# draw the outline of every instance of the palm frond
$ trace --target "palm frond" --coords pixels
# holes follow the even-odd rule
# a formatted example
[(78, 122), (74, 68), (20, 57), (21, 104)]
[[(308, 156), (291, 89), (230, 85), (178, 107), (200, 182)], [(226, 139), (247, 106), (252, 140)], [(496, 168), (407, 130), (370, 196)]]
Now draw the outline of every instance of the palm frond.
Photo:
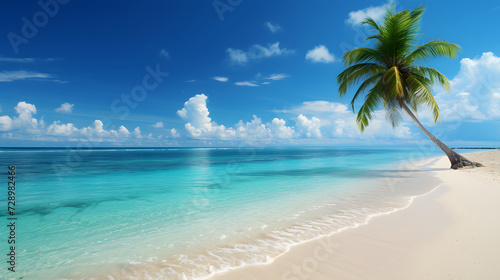
[(369, 124), (376, 109), (381, 103), (392, 126), (397, 126), (401, 120), (403, 107), (409, 107), (411, 111), (416, 113), (420, 106), (431, 108), (435, 123), (440, 117), (439, 107), (431, 91), (432, 87), (437, 84), (442, 85), (447, 91), (451, 87), (450, 82), (444, 75), (435, 69), (416, 65), (416, 63), (435, 57), (441, 56), (455, 58), (460, 50), (458, 45), (436, 39), (420, 46), (416, 46), (418, 39), (421, 18), (425, 10), (422, 6), (412, 10), (407, 10), (396, 13), (393, 7), (386, 12), (383, 23), (377, 23), (371, 18), (367, 18), (363, 23), (373, 28), (375, 33), (364, 40), (373, 40), (373, 48), (356, 48), (343, 54), (343, 62), (348, 67), (337, 76), (340, 96), (345, 95), (351, 86), (359, 85), (351, 101), (351, 109), (355, 112), (354, 104), (364, 95), (364, 102), (357, 113), (356, 121), (360, 130), (363, 131)]
[(380, 80), (370, 91), (368, 95), (366, 96), (365, 101), (358, 112), (356, 120), (359, 129), (362, 131), (366, 128), (373, 117), (373, 113), (377, 108), (380, 104), (382, 100), (381, 95), (382, 90), (383, 92), (383, 85)]
[(377, 24), (373, 18), (369, 17), (370, 18), (366, 18), (361, 24), (366, 24), (374, 28), (375, 30), (380, 31), (379, 25)]
[(371, 63), (361, 63), (352, 66), (346, 69), (340, 74), (338, 75), (337, 80), (339, 84), (339, 92), (342, 97), (346, 94), (348, 88), (353, 85), (356, 84), (362, 80), (383, 72), (385, 68), (377, 64)]
[(378, 83), (381, 78), (382, 74), (376, 74), (371, 77), (365, 80), (359, 87), (351, 101), (351, 105), (353, 112), (355, 112), (355, 108), (354, 106), (355, 102), (361, 94), (365, 92), (369, 87), (377, 83)]
[(416, 48), (416, 49), (406, 56), (405, 61), (410, 64), (416, 61), (423, 60), (428, 60), (429, 58), (433, 58), (442, 56), (452, 58), (456, 58), (461, 49), (458, 45), (436, 39), (427, 43)]
[(438, 105), (434, 97), (431, 92), (427, 78), (416, 74), (407, 76), (408, 87), (414, 92), (414, 102), (418, 105), (424, 105), (428, 107), (432, 111), (434, 118), (435, 123), (440, 117), (440, 110)]
[(401, 74), (397, 67), (395, 66), (387, 70), (384, 74), (382, 78), (386, 95), (387, 96), (383, 99), (396, 99), (404, 97), (404, 91)]
[(374, 62), (381, 63), (385, 63), (381, 56), (378, 52), (373, 49), (368, 48), (364, 48), (358, 47), (353, 50), (345, 52), (343, 56), (343, 60), (344, 64), (349, 65), (351, 65), (359, 63), (369, 63)]
[(409, 68), (409, 72), (412, 73), (417, 73), (430, 79), (431, 83), (435, 83), (436, 82), (448, 91), (452, 88), (448, 79), (448, 78), (437, 70), (433, 68), (420, 66), (412, 66), (410, 67)]
[(393, 128), (398, 126), (401, 122), (402, 118), (401, 109), (397, 100), (389, 100), (388, 102), (384, 102), (384, 106), (386, 117), (386, 118), (391, 124)]

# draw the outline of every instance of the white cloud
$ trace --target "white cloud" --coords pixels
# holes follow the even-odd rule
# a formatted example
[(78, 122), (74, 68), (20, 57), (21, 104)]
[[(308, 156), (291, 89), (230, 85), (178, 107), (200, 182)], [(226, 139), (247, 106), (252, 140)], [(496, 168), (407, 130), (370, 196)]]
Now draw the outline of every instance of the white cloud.
[(243, 50), (237, 49), (228, 48), (226, 51), (228, 53), (230, 61), (235, 64), (245, 64), (247, 63), (249, 59), (247, 53), (246, 54)]
[[(301, 122), (301, 126), (296, 125), (296, 129), (300, 135), (307, 137), (307, 132), (311, 132), (304, 128), (320, 125), (319, 131), (321, 132), (322, 138), (363, 139), (386, 138), (408, 138), (411, 133), (407, 122), (403, 122), (400, 126), (394, 129), (386, 119), (385, 114), (382, 110), (376, 111), (373, 118), (368, 127), (364, 132), (359, 132), (356, 122), (356, 116), (345, 104), (326, 101), (307, 101), (297, 106), (292, 108), (281, 110), (275, 110), (276, 113), (298, 115), (297, 122)], [(318, 119), (315, 123), (311, 123), (314, 116)], [(317, 134), (318, 130), (315, 130), (316, 134), (310, 133), (311, 137)]]
[(246, 52), (240, 49), (227, 48), (226, 52), (228, 53), (230, 62), (234, 64), (238, 64), (243, 65), (251, 60), (255, 60), (268, 57), (284, 55), (291, 53), (292, 51), (284, 48), (280, 48), (279, 42), (273, 43), (275, 44), (270, 44), (266, 47), (258, 44), (255, 44), (251, 47)]
[(230, 140), (257, 140), (277, 142), (287, 139), (296, 139), (300, 138), (309, 139), (359, 139), (364, 140), (401, 138), (408, 139), (412, 134), (407, 122), (403, 122), (400, 126), (394, 129), (386, 119), (384, 111), (376, 111), (369, 127), (362, 133), (358, 130), (356, 122), (356, 115), (349, 111), (345, 104), (322, 101), (312, 101), (304, 102), (299, 106), (287, 110), (279, 111), (279, 113), (290, 114), (295, 120), (295, 126), (287, 126), (285, 120), (281, 118), (275, 118), (270, 122), (265, 123), (255, 115), (249, 123), (241, 120), (233, 127), (227, 127), (213, 122), (209, 115), (209, 111), (207, 107), (207, 97), (203, 94), (198, 94), (187, 101), (182, 109), (176, 112), (186, 123), (185, 128), (191, 138), (199, 139)]
[(8, 116), (0, 116), (0, 131), (7, 131), (11, 130), (12, 126), (12, 119)]
[(286, 74), (280, 73), (282, 74), (273, 74), (266, 78), (266, 79), (273, 80), (281, 80), (289, 76)]
[(228, 80), (228, 78), (226, 77), (216, 76), (212, 78), (215, 80), (221, 82), (227, 82)]
[(158, 128), (163, 128), (164, 126), (163, 122), (159, 121), (161, 122), (158, 122), (152, 125), (153, 127)]
[(127, 137), (131, 134), (130, 133), (126, 127), (122, 125), (119, 128), (118, 132), (121, 136), (126, 137)]
[(324, 101), (306, 101), (299, 106), (291, 109), (287, 109), (278, 111), (279, 112), (295, 114), (302, 114), (300, 113), (312, 114), (321, 112), (342, 113), (349, 113), (347, 106), (341, 103), (332, 102)]
[(253, 118), (251, 122), (247, 122), (245, 123), (241, 120), (236, 124), (235, 129), (238, 137), (244, 139), (264, 139), (269, 138), (270, 133), (270, 129), (266, 127), (266, 125), (262, 123), (261, 119), (254, 115), (253, 114)]
[(54, 58), (22, 58), (8, 57), (0, 56), (0, 62), (4, 62), (21, 63), (31, 63), (39, 61), (44, 61), (44, 62), (57, 60)]
[(210, 119), (208, 109), (206, 105), (207, 96), (203, 94), (197, 94), (196, 96), (192, 97), (184, 103), (184, 107), (176, 112), (183, 120), (187, 121), (185, 127), (189, 134), (194, 138), (205, 138), (209, 137), (222, 138), (222, 139), (234, 136), (234, 129), (228, 129), (223, 125), (218, 125)]
[(207, 106), (207, 97), (203, 94), (198, 94), (187, 101), (182, 109), (176, 112), (183, 120), (187, 121), (185, 128), (192, 138), (205, 139), (245, 140), (255, 139), (269, 141), (273, 139), (286, 139), (298, 137), (293, 127), (286, 126), (286, 120), (275, 118), (269, 123), (264, 123), (255, 114), (250, 122), (245, 122), (241, 120), (233, 127), (227, 127), (223, 125), (219, 125), (211, 120)]
[[(440, 108), (441, 118), (443, 122), (460, 120), (469, 121), (484, 121), (500, 118), (499, 96), (500, 90), (500, 57), (495, 56), (492, 52), (484, 52), (480, 58), (465, 58), (460, 61), (460, 69), (457, 75), (451, 81), (452, 89), (450, 93), (443, 92), (441, 88), (437, 89), (441, 91), (435, 97)], [(427, 109), (422, 111), (421, 118), (428, 123), (433, 123), (432, 118)]]
[(35, 105), (27, 103), (23, 101), (18, 103), (14, 109), (18, 113), (18, 117), (14, 117), (12, 121), (12, 125), (14, 129), (25, 129), (30, 132), (35, 132), (39, 129), (39, 125), (38, 120), (32, 117), (32, 115), (37, 113)]
[(273, 24), (269, 22), (265, 22), (265, 26), (273, 33), (276, 33), (283, 30), (281, 26), (277, 24)]
[(169, 53), (166, 49), (162, 49), (160, 52), (160, 56), (162, 56), (164, 58), (168, 59), (170, 58), (170, 54)]
[(175, 128), (172, 128), (170, 131), (170, 135), (172, 138), (176, 138), (180, 137), (180, 135)]
[(382, 20), (386, 12), (391, 6), (392, 5), (392, 1), (388, 3), (380, 6), (371, 6), (362, 10), (352, 11), (349, 14), (349, 18), (345, 21), (348, 23), (354, 26), (360, 25), (365, 19), (369, 17), (373, 18), (376, 22), (378, 22)]
[(6, 62), (23, 63), (30, 63), (35, 61), (35, 59), (33, 58), (22, 58), (6, 57), (0, 56), (0, 62)]
[[(72, 123), (62, 123), (60, 120), (54, 121), (50, 125), (46, 127), (43, 118), (38, 120), (32, 116), (37, 113), (37, 109), (35, 105), (23, 101), (18, 103), (14, 109), (18, 115), (14, 117), (6, 116), (0, 116), (0, 131), (9, 131), (9, 138), (14, 139), (54, 141), (63, 139), (71, 141), (75, 141), (79, 140), (86, 141), (97, 141), (118, 142), (126, 140), (131, 133), (127, 130), (125, 126), (121, 125), (118, 130), (108, 129), (101, 120), (96, 120), (89, 126), (79, 129)], [(140, 129), (138, 126), (133, 133), (136, 138), (142, 138)], [(148, 140), (152, 138), (152, 134), (147, 135)], [(3, 133), (3, 138), (7, 135)]]
[(4, 71), (0, 72), (0, 82), (10, 82), (18, 80), (24, 80), (43, 79), (50, 79), (54, 77), (50, 74), (43, 73), (28, 71)]
[(240, 86), (245, 86), (256, 87), (259, 85), (254, 82), (245, 81), (243, 82), (236, 82), (233, 84)]
[(103, 128), (103, 122), (100, 120), (95, 120), (92, 126), (85, 127), (80, 130), (80, 133), (90, 138), (90, 137), (94, 136), (103, 137), (105, 136), (103, 135), (105, 131)]
[(140, 127), (136, 127), (132, 133), (135, 138), (142, 138)]
[(277, 118), (274, 118), (271, 123), (272, 124), (268, 124), (271, 130), (273, 136), (277, 138), (293, 138), (295, 133), (294, 129), (291, 127), (286, 126), (286, 124), (285, 120)]
[(497, 118), (500, 117), (500, 93), (498, 92), (494, 92), (491, 96), (490, 108), (489, 108), (488, 112), (487, 112), (489, 116), (493, 118)]
[(320, 131), (321, 123), (320, 119), (313, 117), (309, 120), (308, 118), (301, 114), (297, 117), (296, 122), (296, 126), (298, 130), (299, 135), (308, 137), (309, 138), (313, 137), (314, 138), (319, 138), (322, 136)]
[(308, 51), (306, 55), (306, 59), (316, 62), (329, 63), (334, 62), (334, 57), (324, 45), (318, 45), (320, 46), (317, 46), (313, 49)]
[(27, 113), (27, 112), (31, 113), (36, 114), (37, 112), (35, 105), (27, 103), (23, 101), (21, 102), (19, 102), (15, 108), (14, 108), (18, 114)]
[(67, 103), (63, 103), (64, 104), (60, 104), (62, 105), (54, 110), (57, 112), (66, 113), (71, 113), (73, 109), (74, 105), (74, 104)]
[(47, 129), (47, 133), (50, 135), (55, 135), (57, 136), (62, 135), (67, 136), (72, 135), (72, 134), (77, 132), (78, 130), (72, 123), (62, 124), (60, 124), (60, 121), (54, 121)]

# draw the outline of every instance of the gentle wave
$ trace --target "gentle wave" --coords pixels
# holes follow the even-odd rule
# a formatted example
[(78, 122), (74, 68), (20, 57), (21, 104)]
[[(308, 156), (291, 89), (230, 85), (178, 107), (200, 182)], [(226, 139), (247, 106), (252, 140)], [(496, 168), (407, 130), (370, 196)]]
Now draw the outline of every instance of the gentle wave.
[[(218, 247), (207, 251), (190, 254), (179, 254), (172, 258), (163, 259), (155, 262), (151, 259), (143, 262), (132, 260), (127, 268), (115, 273), (106, 275), (110, 279), (154, 279), (172, 279), (178, 279), (182, 280), (189, 279), (204, 280), (224, 272), (246, 266), (272, 263), (275, 259), (287, 252), (294, 246), (334, 234), (366, 224), (375, 217), (390, 214), (404, 209), (410, 206), (415, 198), (431, 193), (441, 185), (439, 184), (421, 194), (388, 198), (387, 194), (393, 191), (392, 188), (379, 189), (369, 194), (360, 195), (347, 200), (343, 203), (327, 204), (314, 207), (310, 210), (328, 213), (332, 212), (336, 214), (326, 215), (318, 219), (295, 223), (291, 226), (281, 230), (274, 230), (255, 240)], [(379, 202), (376, 206), (373, 202)]]

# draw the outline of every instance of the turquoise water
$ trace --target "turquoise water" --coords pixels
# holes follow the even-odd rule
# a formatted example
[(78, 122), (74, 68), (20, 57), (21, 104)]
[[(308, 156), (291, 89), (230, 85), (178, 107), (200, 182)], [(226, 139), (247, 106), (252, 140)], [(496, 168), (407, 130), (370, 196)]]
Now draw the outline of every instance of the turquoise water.
[[(8, 279), (89, 279), (204, 279), (213, 274), (239, 266), (269, 262), (295, 244), (361, 224), (373, 216), (407, 206), (412, 197), (430, 190), (426, 188), (402, 188), (405, 170), (398, 171), (398, 167), (416, 158), (441, 155), (437, 152), (425, 153), (408, 149), (335, 148), (165, 148), (161, 149), (100, 149), (84, 150), (48, 149), (0, 149), (0, 163), (6, 174), (8, 165), (16, 165), (16, 254), (16, 274), (8, 272), (6, 262), (2, 260), (0, 274)], [(4, 226), (0, 232), (3, 237), (0, 246), (4, 259), (8, 245), (5, 238), (8, 234)], [(6, 191), (0, 191), (0, 203), (7, 205)], [(0, 220), (7, 222), (7, 211), (0, 211)], [(7, 174), (0, 182), (7, 189)]]

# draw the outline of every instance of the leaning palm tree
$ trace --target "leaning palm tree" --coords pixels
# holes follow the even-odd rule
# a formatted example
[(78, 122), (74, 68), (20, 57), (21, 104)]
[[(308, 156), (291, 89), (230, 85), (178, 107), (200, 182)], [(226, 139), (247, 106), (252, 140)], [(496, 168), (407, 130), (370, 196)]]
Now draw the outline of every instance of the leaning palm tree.
[(363, 23), (375, 28), (376, 34), (368, 37), (364, 40), (375, 40), (375, 48), (363, 48), (359, 47), (347, 52), (343, 56), (343, 63), (348, 66), (337, 78), (341, 97), (345, 95), (349, 87), (360, 84), (351, 102), (353, 112), (355, 112), (354, 102), (361, 96), (365, 94), (365, 102), (358, 111), (356, 121), (360, 130), (363, 131), (369, 124), (374, 112), (382, 105), (388, 119), (394, 128), (400, 123), (402, 111), (406, 113), (426, 135), (445, 152), (451, 163), (451, 168), (472, 167), (482, 165), (468, 160), (451, 149), (435, 137), (423, 127), (415, 115), (419, 107), (426, 106), (432, 111), (435, 123), (440, 117), (439, 108), (431, 92), (432, 86), (436, 83), (449, 90), (450, 86), (449, 80), (442, 74), (434, 68), (419, 66), (418, 63), (433, 57), (443, 56), (456, 59), (460, 46), (437, 39), (420, 46), (416, 45), (421, 17), (424, 11), (423, 6), (412, 11), (406, 10), (395, 14), (394, 9), (389, 9), (385, 16), (384, 22), (380, 25), (371, 18), (367, 18)]

